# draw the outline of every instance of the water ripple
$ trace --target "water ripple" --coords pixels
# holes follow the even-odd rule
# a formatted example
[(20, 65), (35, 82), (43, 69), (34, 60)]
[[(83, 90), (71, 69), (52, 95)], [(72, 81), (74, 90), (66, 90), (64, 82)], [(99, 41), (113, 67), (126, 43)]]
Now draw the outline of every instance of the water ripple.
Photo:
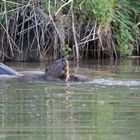
[(118, 86), (140, 86), (140, 81), (130, 80), (120, 80), (106, 79), (95, 79), (90, 82), (89, 83), (101, 85)]

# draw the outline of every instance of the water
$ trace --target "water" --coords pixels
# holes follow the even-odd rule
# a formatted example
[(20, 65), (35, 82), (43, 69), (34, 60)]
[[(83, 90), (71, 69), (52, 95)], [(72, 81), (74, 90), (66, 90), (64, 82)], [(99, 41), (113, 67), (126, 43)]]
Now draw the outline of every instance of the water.
[[(139, 140), (140, 136), (140, 73), (140, 60), (127, 60), (125, 61), (113, 63), (108, 61), (102, 62), (84, 62), (78, 66), (71, 65), (72, 71), (89, 76), (94, 80), (87, 83), (53, 83), (34, 81), (35, 82), (16, 80), (0, 81), (0, 140), (71, 140), (133, 140)], [(27, 66), (36, 70), (44, 68), (44, 64), (35, 64), (32, 68), (32, 64), (23, 65), (19, 64), (7, 64), (18, 70), (27, 70)]]

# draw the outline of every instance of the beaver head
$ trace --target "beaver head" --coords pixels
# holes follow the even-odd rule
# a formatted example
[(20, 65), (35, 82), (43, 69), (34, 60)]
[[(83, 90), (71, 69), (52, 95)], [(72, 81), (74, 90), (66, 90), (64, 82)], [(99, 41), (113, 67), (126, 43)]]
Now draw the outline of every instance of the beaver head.
[(68, 59), (62, 58), (60, 59), (59, 59), (55, 61), (51, 64), (45, 69), (45, 79), (48, 80), (60, 80), (58, 79), (65, 81), (67, 81), (69, 77), (69, 64), (67, 60)]

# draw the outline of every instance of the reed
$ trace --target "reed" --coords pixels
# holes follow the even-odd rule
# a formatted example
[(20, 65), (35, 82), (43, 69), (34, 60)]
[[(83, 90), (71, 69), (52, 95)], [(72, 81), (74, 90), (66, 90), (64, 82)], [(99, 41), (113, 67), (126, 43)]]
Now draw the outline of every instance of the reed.
[[(67, 20), (63, 15), (61, 16), (60, 14), (59, 19), (54, 19), (56, 18), (53, 12), (52, 14), (51, 11), (51, 3), (46, 4), (46, 0), (42, 3), (39, 2), (41, 1), (33, 1), (29, 0), (31, 1), (24, 1), (19, 3), (14, 3), (15, 7), (11, 9), (7, 8), (7, 3), (10, 1), (3, 1), (3, 9), (2, 14), (4, 15), (5, 21), (4, 23), (0, 23), (2, 30), (3, 28), (3, 33), (1, 33), (2, 38), (1, 39), (2, 48), (6, 48), (2, 50), (1, 49), (2, 54), (8, 59), (10, 60), (21, 61), (39, 61), (47, 59), (55, 59), (59, 57), (63, 57), (64, 53), (63, 50), (65, 43), (65, 34), (64, 27), (69, 26), (68, 22), (64, 21)], [(44, 3), (46, 7), (47, 6), (45, 10), (44, 8)]]

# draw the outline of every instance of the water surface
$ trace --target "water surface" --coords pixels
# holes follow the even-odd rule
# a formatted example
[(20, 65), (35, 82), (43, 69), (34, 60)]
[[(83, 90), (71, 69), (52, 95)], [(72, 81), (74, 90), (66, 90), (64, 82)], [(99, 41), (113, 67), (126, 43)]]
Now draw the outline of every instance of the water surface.
[[(71, 63), (71, 71), (77, 73), (86, 75), (94, 80), (86, 83), (56, 83), (33, 81), (10, 80), (0, 81), (0, 140), (47, 140), (117, 140), (139, 140), (140, 136), (139, 130), (140, 130), (140, 60), (126, 60), (124, 61), (115, 62), (109, 61), (86, 61), (79, 64), (79, 65)], [(17, 70), (42, 70), (45, 64), (19, 63), (9, 63), (8, 65)]]

